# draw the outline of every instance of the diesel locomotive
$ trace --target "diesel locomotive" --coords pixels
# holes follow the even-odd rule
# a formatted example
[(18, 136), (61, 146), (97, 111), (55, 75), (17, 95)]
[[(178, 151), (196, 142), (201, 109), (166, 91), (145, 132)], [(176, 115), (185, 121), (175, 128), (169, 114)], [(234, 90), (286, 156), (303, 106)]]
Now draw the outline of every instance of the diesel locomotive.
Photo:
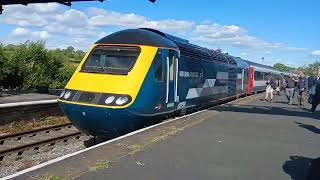
[(106, 136), (122, 134), (133, 130), (153, 119), (170, 115), (183, 114), (188, 111), (202, 108), (224, 98), (232, 98), (237, 96), (250, 94), (265, 89), (265, 74), (271, 72), (275, 74), (282, 73), (273, 68), (244, 60), (238, 57), (234, 57), (216, 50), (209, 49), (192, 44), (187, 40), (170, 35), (153, 29), (142, 28), (124, 30), (109, 35), (99, 40), (91, 47), (67, 84), (58, 101), (65, 114), (76, 127), (87, 134), (95, 136)]

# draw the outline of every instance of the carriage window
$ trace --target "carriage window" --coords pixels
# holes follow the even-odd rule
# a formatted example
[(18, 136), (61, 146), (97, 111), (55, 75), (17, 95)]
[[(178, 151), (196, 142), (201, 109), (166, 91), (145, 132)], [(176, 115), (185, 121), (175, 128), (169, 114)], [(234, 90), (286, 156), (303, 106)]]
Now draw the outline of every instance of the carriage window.
[(264, 80), (264, 73), (263, 72), (255, 71), (254, 74), (254, 79), (255, 81)]
[(158, 81), (163, 81), (164, 77), (163, 79), (163, 54), (161, 52), (157, 52), (157, 53), (154, 60), (154, 65), (155, 79)]

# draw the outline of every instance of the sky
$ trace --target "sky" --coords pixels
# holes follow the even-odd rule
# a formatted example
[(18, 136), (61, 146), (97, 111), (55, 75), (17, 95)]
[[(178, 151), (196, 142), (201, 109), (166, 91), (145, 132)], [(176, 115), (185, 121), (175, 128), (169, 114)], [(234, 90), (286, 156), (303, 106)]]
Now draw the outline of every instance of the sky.
[(145, 0), (107, 0), (103, 2), (76, 2), (70, 7), (55, 3), (43, 4), (4, 6), (4, 10), (0, 18), (0, 43), (5, 44), (15, 44), (22, 43), (28, 40), (45, 40), (47, 48), (64, 48), (71, 46), (85, 51), (97, 40), (111, 33), (124, 29), (145, 27), (152, 28), (186, 39), (192, 43), (212, 49), (219, 49), (232, 55), (241, 57), (248, 60), (268, 65), (279, 63), (294, 67), (302, 66), (320, 60), (320, 0), (222, 0), (157, 0), (155, 4)]

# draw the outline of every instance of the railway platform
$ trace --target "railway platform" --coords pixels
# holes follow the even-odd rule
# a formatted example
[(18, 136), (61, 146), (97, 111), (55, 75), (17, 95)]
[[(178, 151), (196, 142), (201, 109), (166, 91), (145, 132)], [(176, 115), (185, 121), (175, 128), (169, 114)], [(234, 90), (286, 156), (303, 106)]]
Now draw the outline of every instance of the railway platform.
[(59, 96), (55, 94), (43, 94), (34, 92), (17, 94), (18, 93), (12, 93), (8, 92), (10, 93), (2, 93), (2, 95), (0, 97), (0, 104), (14, 103), (25, 102), (35, 101), (48, 100), (54, 100), (59, 98)]
[(261, 101), (262, 94), (247, 97), (227, 104), (222, 105), (190, 115), (165, 122), (94, 146), (73, 154), (61, 157), (38, 166), (27, 169), (10, 177), (16, 179), (58, 178), (75, 179), (120, 179), (154, 180), (173, 179), (217, 179), (232, 180), (236, 179), (253, 180), (261, 179), (294, 180), (305, 180), (312, 159), (320, 157), (320, 112), (311, 113), (306, 109), (302, 109), (292, 105), (287, 105), (284, 96), (276, 96), (273, 103)]

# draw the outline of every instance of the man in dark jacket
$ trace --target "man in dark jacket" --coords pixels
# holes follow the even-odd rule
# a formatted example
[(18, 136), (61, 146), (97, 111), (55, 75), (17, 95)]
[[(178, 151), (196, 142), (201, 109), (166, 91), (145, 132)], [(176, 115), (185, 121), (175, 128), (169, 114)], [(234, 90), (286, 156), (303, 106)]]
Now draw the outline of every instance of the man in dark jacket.
[(296, 81), (294, 77), (293, 78), (292, 74), (289, 74), (289, 76), (286, 80), (286, 94), (289, 102), (287, 103), (291, 105), (292, 105), (293, 101), (294, 93), (295, 89), (295, 85)]
[(315, 94), (313, 97), (312, 102), (312, 106), (311, 111), (313, 112), (315, 111), (317, 106), (320, 102), (320, 74), (319, 74), (316, 81), (315, 80), (316, 85)]
[(298, 84), (298, 103), (299, 101), (298, 106), (304, 107), (302, 106), (304, 106), (305, 98), (308, 87), (308, 80), (307, 78), (301, 70), (300, 73)]

